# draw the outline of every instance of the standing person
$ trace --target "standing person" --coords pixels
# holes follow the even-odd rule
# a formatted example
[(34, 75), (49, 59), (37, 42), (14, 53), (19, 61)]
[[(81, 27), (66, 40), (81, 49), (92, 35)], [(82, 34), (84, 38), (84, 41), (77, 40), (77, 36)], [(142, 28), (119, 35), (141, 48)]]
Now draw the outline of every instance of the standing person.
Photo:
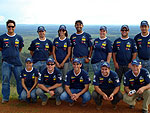
[(148, 106), (150, 103), (150, 75), (147, 69), (143, 68), (142, 69), (141, 62), (135, 59), (135, 60), (132, 61), (131, 70), (129, 70), (129, 71), (125, 73), (124, 80), (124, 84), (125, 88), (124, 86), (125, 94), (123, 96), (123, 101), (127, 103), (132, 110), (135, 106), (136, 102), (136, 98), (140, 96), (142, 96), (144, 98), (143, 103), (142, 109), (142, 113), (148, 113)]
[[(75, 23), (75, 27), (77, 32), (71, 35), (70, 39), (72, 44), (73, 58), (71, 57), (71, 62), (73, 59), (74, 58), (79, 58), (82, 62), (83, 67), (88, 73), (89, 69), (89, 62), (91, 58), (92, 54), (92, 48), (91, 35), (90, 35), (82, 30), (83, 26), (83, 22), (81, 20), (77, 20)], [(90, 52), (88, 49), (90, 46)]]
[(30, 47), (27, 49), (30, 50), (30, 54), (32, 55), (33, 63), (34, 63), (34, 67), (40, 72), (42, 72), (42, 69), (43, 71), (45, 67), (46, 69), (46, 61), (48, 58), (52, 53), (52, 42), (48, 39), (45, 37), (46, 32), (46, 28), (45, 30), (44, 26), (39, 26), (37, 30), (39, 36), (40, 37), (32, 41)]
[(116, 109), (116, 105), (123, 97), (120, 91), (120, 83), (119, 78), (116, 72), (110, 70), (110, 66), (109, 63), (105, 62), (104, 61), (101, 65), (100, 71), (96, 72), (93, 80), (94, 89), (95, 89), (92, 94), (92, 96), (94, 100), (97, 105), (96, 109), (99, 110), (100, 110), (101, 105), (102, 103), (102, 99), (106, 100), (107, 101), (111, 101), (112, 104), (114, 109)]
[(94, 41), (93, 49), (94, 51), (91, 61), (92, 66), (94, 71), (94, 73), (100, 69), (101, 63), (102, 62), (107, 61), (109, 64), (112, 56), (112, 42), (106, 37), (107, 31), (107, 27), (105, 26), (101, 26), (100, 29), (100, 38), (96, 38)]
[(61, 93), (63, 92), (63, 88), (61, 87), (62, 85), (62, 76), (60, 72), (56, 67), (55, 69), (55, 62), (53, 58), (48, 58), (46, 64), (47, 64), (46, 68), (42, 71), (40, 77), (39, 75), (38, 84), (39, 89), (38, 87), (36, 91), (37, 96), (39, 96), (42, 101), (42, 104), (43, 106), (47, 104), (48, 98), (46, 94), (45, 93), (51, 94), (49, 95), (51, 96), (55, 96), (56, 98), (56, 105), (60, 105), (61, 104), (60, 97)]
[(35, 92), (36, 94), (36, 87), (38, 79), (38, 71), (34, 68), (33, 67), (33, 60), (31, 58), (27, 58), (25, 61), (26, 63), (26, 67), (22, 70), (21, 75), (21, 79), (23, 88), (24, 88), (21, 94), (21, 98), (26, 101), (29, 102), (30, 102), (31, 98), (33, 103), (37, 101), (37, 98)]
[(89, 90), (90, 79), (87, 72), (83, 69), (81, 69), (82, 64), (80, 60), (81, 59), (75, 58), (73, 61), (73, 69), (67, 73), (65, 83), (65, 90), (67, 90), (63, 92), (60, 97), (62, 101), (63, 100), (69, 102), (69, 106), (73, 106), (75, 101), (77, 101), (79, 97), (82, 97), (82, 106), (86, 106), (86, 104), (91, 98), (91, 96)]
[(60, 37), (54, 39), (53, 44), (53, 55), (56, 65), (56, 67), (62, 71), (62, 75), (63, 81), (65, 80), (65, 76), (69, 68), (69, 59), (71, 52), (71, 44), (70, 39), (66, 38), (68, 37), (68, 33), (66, 29), (66, 26), (64, 25), (60, 25), (58, 32), (58, 36)]
[(120, 83), (123, 75), (124, 74), (128, 71), (131, 65), (131, 61), (136, 58), (137, 54), (136, 44), (134, 40), (130, 38), (129, 37), (128, 35), (129, 31), (129, 27), (127, 25), (123, 25), (121, 28), (121, 32), (120, 30), (122, 37), (115, 40), (113, 46), (113, 60), (115, 68), (115, 70), (117, 73), (119, 77), (120, 81)]
[(24, 46), (23, 42), (23, 38), (19, 35), (14, 32), (15, 28), (16, 28), (16, 24), (14, 20), (8, 20), (6, 23), (8, 32), (0, 36), (0, 51), (2, 51), (2, 95), (3, 95), (2, 99), (2, 103), (5, 103), (9, 101), (10, 91), (10, 83), (11, 73), (13, 72), (14, 75), (16, 80), (17, 87), (17, 91), (19, 95), (19, 100), (21, 99), (20, 95), (21, 95), (22, 88), (20, 75), (22, 68), (22, 64), (20, 60), (20, 56), (19, 54)]
[(150, 73), (150, 35), (148, 29), (149, 31), (149, 26), (148, 22), (144, 20), (144, 21), (141, 22), (140, 29), (141, 29), (141, 33), (137, 34), (134, 39), (136, 42), (138, 52), (138, 56), (139, 58), (142, 62), (142, 66), (148, 70)]

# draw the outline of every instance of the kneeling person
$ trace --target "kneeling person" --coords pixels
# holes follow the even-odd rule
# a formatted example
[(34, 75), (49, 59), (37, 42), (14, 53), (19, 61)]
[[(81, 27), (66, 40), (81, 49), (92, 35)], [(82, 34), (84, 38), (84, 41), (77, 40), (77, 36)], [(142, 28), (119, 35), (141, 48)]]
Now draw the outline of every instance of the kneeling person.
[(37, 96), (39, 96), (40, 97), (42, 101), (42, 105), (46, 105), (48, 100), (47, 94), (46, 96), (44, 93), (49, 93), (51, 97), (54, 96), (56, 97), (56, 105), (60, 105), (61, 104), (60, 97), (61, 93), (63, 92), (63, 88), (61, 87), (62, 85), (62, 76), (60, 72), (56, 67), (55, 69), (55, 64), (54, 59), (50, 58), (49, 57), (46, 63), (47, 63), (47, 64), (46, 68), (42, 71), (40, 77), (39, 75), (38, 83), (38, 87), (39, 87), (36, 91)]
[(69, 106), (72, 106), (73, 105), (75, 101), (77, 101), (79, 97), (82, 97), (82, 106), (86, 106), (86, 102), (88, 102), (91, 98), (89, 90), (88, 92), (89, 87), (90, 79), (87, 72), (83, 69), (81, 69), (82, 63), (81, 65), (81, 61), (77, 58), (76, 57), (73, 61), (73, 69), (67, 73), (65, 83), (65, 87), (66, 91), (62, 93), (60, 97), (62, 101), (63, 100), (64, 100), (68, 102), (69, 102)]
[(110, 70), (110, 66), (109, 63), (105, 62), (104, 61), (101, 65), (101, 70), (95, 73), (93, 81), (94, 89), (95, 89), (92, 94), (92, 96), (97, 105), (97, 110), (100, 110), (100, 107), (102, 103), (102, 99), (109, 101), (113, 104), (113, 106), (114, 110), (116, 108), (116, 104), (122, 99), (122, 95), (120, 91), (120, 83), (119, 78), (116, 72)]
[(21, 98), (29, 103), (32, 98), (32, 100), (33, 103), (36, 102), (37, 98), (36, 93), (36, 87), (38, 79), (38, 71), (34, 68), (33, 67), (33, 60), (31, 58), (28, 58), (25, 60), (26, 64), (25, 70), (24, 68), (21, 72), (21, 80), (23, 88), (24, 88), (21, 94)]
[(142, 96), (144, 98), (143, 103), (142, 109), (142, 113), (148, 113), (148, 106), (150, 103), (150, 75), (148, 71), (149, 70), (147, 70), (143, 68), (142, 69), (141, 62), (137, 60), (133, 60), (132, 63), (131, 70), (126, 73), (124, 77), (124, 86), (125, 86), (124, 88), (126, 93), (125, 93), (123, 97), (123, 101), (127, 103), (127, 105), (128, 103), (130, 108), (134, 108), (134, 107), (136, 103), (136, 99), (137, 97)]

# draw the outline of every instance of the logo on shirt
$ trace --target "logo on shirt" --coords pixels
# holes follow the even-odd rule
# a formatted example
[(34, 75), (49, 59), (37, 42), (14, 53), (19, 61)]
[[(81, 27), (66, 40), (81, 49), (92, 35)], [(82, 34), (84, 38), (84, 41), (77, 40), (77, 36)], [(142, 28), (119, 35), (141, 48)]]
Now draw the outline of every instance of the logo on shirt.
[(49, 46), (47, 42), (45, 45), (46, 50), (49, 49)]
[(129, 41), (126, 45), (126, 50), (130, 50), (131, 44)]
[(83, 77), (81, 75), (80, 80), (80, 82), (83, 82)]
[(110, 83), (110, 84), (114, 82), (110, 79), (112, 78), (109, 78), (108, 83)]

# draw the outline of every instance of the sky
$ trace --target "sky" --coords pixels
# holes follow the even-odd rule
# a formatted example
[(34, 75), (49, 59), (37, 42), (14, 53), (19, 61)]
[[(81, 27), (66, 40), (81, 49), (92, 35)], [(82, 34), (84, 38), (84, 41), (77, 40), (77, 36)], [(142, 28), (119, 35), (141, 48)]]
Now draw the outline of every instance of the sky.
[(74, 24), (76, 20), (82, 20), (83, 24), (90, 25), (121, 25), (125, 24), (130, 25), (140, 25), (141, 20), (147, 20), (150, 24), (150, 0), (1, 0), (0, 3), (0, 24), (5, 24), (8, 19), (12, 19), (16, 21), (17, 24)]

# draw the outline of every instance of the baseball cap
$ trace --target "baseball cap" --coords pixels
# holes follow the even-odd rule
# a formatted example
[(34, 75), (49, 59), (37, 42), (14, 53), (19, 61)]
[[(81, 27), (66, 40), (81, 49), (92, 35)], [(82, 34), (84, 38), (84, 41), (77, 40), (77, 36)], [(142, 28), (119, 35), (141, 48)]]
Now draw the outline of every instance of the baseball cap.
[(44, 31), (45, 31), (47, 30), (43, 27), (45, 26), (39, 26), (37, 30), (37, 32)]
[(54, 63), (55, 62), (53, 58), (48, 58), (46, 62), (47, 63), (51, 62)]
[(126, 28), (128, 31), (129, 29), (128, 25), (122, 25), (121, 30), (123, 30), (123, 28)]
[(60, 25), (59, 28), (59, 30), (66, 30), (66, 26), (64, 25)]
[(32, 63), (33, 63), (33, 62), (32, 58), (26, 58), (25, 62), (29, 62), (28, 61)]
[(75, 23), (76, 25), (78, 22), (83, 25), (83, 22), (81, 20), (77, 20)]
[(133, 60), (132, 60), (131, 64), (134, 65), (134, 64), (138, 66), (142, 64), (141, 63), (139, 60), (135, 59)]
[(102, 62), (101, 65), (101, 67), (105, 66), (109, 68), (110, 68), (110, 64), (107, 62)]
[(145, 26), (149, 26), (148, 22), (145, 20), (141, 21), (141, 22), (140, 26), (147, 25)]
[(101, 25), (100, 30), (104, 30), (107, 31), (107, 27), (106, 26), (102, 26)]
[(81, 64), (81, 60), (77, 58), (74, 58), (73, 63)]

